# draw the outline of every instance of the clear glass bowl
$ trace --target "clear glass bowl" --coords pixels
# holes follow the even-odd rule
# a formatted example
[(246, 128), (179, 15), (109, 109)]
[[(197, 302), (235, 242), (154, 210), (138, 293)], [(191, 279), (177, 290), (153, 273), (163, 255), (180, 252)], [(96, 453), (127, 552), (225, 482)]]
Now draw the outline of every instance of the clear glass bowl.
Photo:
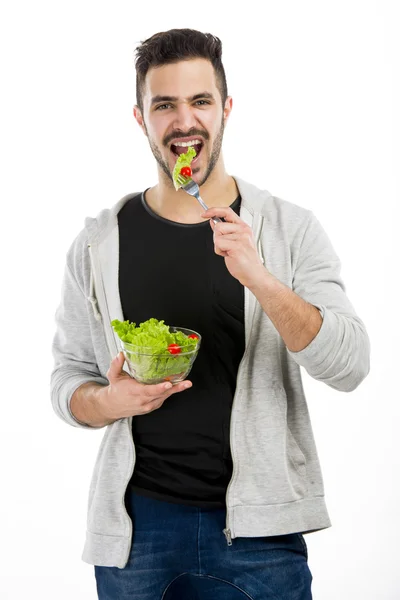
[(201, 342), (201, 338), (200, 334), (192, 330), (180, 327), (169, 326), (170, 333), (180, 331), (187, 335), (195, 334), (198, 338), (196, 348), (190, 352), (183, 352), (181, 346), (176, 347), (181, 349), (180, 353), (172, 354), (168, 351), (163, 354), (155, 354), (152, 348), (139, 347), (120, 340), (120, 342), (131, 376), (141, 383), (150, 384), (157, 384), (166, 381), (175, 384), (185, 379), (190, 372), (199, 350)]

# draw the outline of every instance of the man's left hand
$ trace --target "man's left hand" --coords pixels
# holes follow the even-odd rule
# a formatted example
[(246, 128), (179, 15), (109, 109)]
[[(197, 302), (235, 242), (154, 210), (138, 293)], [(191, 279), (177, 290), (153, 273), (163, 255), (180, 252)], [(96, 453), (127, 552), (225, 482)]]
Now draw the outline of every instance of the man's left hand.
[[(227, 268), (233, 277), (234, 277), (243, 285), (249, 288), (256, 286), (269, 274), (262, 261), (258, 253), (251, 228), (230, 208), (216, 208), (211, 208), (201, 215), (204, 219), (210, 219), (210, 224), (214, 234), (214, 245), (216, 254), (224, 257)], [(216, 224), (212, 221), (212, 217), (217, 217), (225, 219), (225, 222), (221, 222)]]

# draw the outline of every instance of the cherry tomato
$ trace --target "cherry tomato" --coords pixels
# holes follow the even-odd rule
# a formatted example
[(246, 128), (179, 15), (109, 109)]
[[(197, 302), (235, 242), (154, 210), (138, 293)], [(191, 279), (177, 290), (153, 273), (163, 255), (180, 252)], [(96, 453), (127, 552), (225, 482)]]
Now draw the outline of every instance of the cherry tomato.
[(198, 339), (198, 336), (195, 334), (191, 334), (187, 336), (189, 337), (188, 338), (194, 339)]
[(192, 173), (191, 167), (189, 166), (184, 166), (186, 167), (182, 167), (180, 171), (180, 174), (186, 177), (191, 177)]
[(181, 353), (181, 349), (179, 345), (175, 344), (170, 344), (167, 349), (172, 354), (177, 354)]

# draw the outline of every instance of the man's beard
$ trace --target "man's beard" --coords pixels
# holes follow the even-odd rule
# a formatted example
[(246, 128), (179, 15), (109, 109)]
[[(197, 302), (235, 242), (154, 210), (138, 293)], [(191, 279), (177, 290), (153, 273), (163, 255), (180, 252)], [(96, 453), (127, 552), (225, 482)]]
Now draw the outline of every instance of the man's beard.
[[(202, 179), (198, 183), (199, 187), (205, 183), (215, 167), (218, 161), (220, 155), (224, 132), (224, 121), (222, 118), (220, 129), (214, 141), (206, 171)], [(169, 169), (168, 163), (164, 160), (158, 147), (153, 141), (147, 133), (149, 144), (154, 157), (168, 179), (173, 183), (172, 174)], [(196, 172), (196, 167), (193, 171), (194, 175)], [(180, 136), (184, 138), (189, 136)], [(202, 151), (204, 153), (204, 145)], [(146, 133), (147, 129), (145, 125)]]

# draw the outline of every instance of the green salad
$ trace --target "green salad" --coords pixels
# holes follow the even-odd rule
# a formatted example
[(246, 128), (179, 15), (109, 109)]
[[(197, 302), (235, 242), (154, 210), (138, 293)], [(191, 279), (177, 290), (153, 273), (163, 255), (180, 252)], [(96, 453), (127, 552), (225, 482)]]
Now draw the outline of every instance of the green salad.
[(134, 377), (143, 382), (150, 382), (168, 380), (175, 380), (176, 376), (181, 375), (185, 376), (190, 369), (198, 350), (200, 339), (198, 335), (194, 333), (187, 335), (182, 331), (171, 331), (164, 321), (152, 318), (136, 326), (135, 322), (112, 320), (111, 324), (122, 343), (131, 373)]
[[(180, 154), (176, 161), (172, 176), (175, 188), (177, 190), (183, 185), (178, 182), (178, 177), (182, 176), (181, 172), (183, 168), (187, 173), (191, 172), (190, 166), (192, 162), (196, 155), (196, 151), (193, 147), (189, 146), (187, 152)], [(190, 177), (190, 175), (183, 175), (185, 177)]]

